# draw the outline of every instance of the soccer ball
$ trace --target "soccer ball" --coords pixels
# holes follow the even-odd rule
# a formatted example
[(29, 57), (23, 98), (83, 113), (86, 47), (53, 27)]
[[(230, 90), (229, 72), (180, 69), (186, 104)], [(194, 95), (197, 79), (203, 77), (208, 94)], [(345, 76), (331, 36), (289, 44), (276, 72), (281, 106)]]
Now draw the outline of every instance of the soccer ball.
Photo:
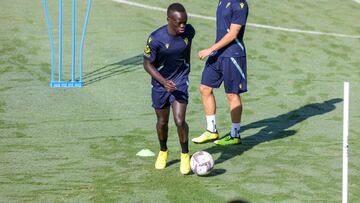
[(194, 153), (191, 158), (190, 163), (191, 168), (194, 173), (201, 176), (202, 175), (206, 175), (210, 173), (214, 166), (214, 161), (212, 157), (208, 152), (204, 151), (199, 151), (195, 153)]

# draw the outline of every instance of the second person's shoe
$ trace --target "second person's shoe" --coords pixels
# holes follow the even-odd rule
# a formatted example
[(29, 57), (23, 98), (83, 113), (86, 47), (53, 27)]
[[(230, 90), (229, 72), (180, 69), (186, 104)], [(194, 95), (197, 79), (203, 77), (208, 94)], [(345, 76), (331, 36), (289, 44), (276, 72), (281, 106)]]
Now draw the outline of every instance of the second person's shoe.
[(241, 139), (239, 138), (235, 138), (231, 137), (229, 134), (224, 137), (224, 138), (214, 141), (215, 144), (224, 146), (226, 145), (230, 145), (241, 144)]
[(211, 132), (207, 130), (204, 133), (199, 136), (192, 139), (193, 142), (198, 144), (203, 143), (210, 141), (216, 140), (220, 137), (219, 136), (218, 132)]

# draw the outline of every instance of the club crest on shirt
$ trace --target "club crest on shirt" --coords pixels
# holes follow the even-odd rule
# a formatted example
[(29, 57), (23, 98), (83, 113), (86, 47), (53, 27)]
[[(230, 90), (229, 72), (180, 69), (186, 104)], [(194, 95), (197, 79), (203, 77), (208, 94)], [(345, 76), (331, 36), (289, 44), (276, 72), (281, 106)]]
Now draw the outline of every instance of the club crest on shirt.
[(169, 44), (168, 42), (167, 44), (166, 42), (165, 47), (168, 49), (170, 45)]
[(231, 2), (228, 2), (226, 6), (227, 9), (231, 4)]
[(146, 45), (145, 49), (144, 50), (144, 56), (149, 58), (152, 56), (150, 54), (151, 50), (149, 46), (150, 45)]
[(241, 9), (243, 9), (245, 5), (244, 4), (243, 2), (241, 3), (240, 4)]
[(187, 46), (188, 44), (188, 38), (184, 38), (184, 41)]

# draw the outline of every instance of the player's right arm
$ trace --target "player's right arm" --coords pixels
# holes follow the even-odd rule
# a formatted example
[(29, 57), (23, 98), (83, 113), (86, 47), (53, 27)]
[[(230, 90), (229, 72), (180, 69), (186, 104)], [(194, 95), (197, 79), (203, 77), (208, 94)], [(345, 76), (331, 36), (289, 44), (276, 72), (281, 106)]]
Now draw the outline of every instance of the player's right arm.
[(144, 68), (151, 76), (152, 77), (164, 86), (168, 92), (172, 92), (176, 90), (176, 85), (173, 81), (169, 80), (166, 80), (157, 70), (152, 63), (152, 62), (144, 58)]
[(199, 58), (202, 60), (216, 51), (226, 46), (230, 43), (237, 38), (238, 34), (240, 33), (241, 27), (246, 25), (247, 18), (248, 12), (248, 5), (245, 1), (240, 3), (232, 3), (231, 6), (231, 10), (232, 14), (230, 27), (227, 34), (224, 35), (219, 41), (209, 48), (207, 49), (201, 50), (198, 54)]
[(143, 65), (145, 70), (151, 75), (151, 77), (158, 81), (159, 83), (163, 85), (168, 92), (172, 92), (176, 90), (176, 85), (173, 81), (165, 79), (154, 66), (153, 63), (155, 61), (156, 57), (157, 44), (149, 37), (147, 44), (144, 51), (144, 61)]
[(222, 48), (226, 46), (234, 40), (236, 39), (241, 29), (241, 25), (235, 24), (231, 24), (228, 33), (219, 41), (207, 49), (206, 49), (199, 51), (198, 55), (201, 60), (205, 59), (208, 56)]

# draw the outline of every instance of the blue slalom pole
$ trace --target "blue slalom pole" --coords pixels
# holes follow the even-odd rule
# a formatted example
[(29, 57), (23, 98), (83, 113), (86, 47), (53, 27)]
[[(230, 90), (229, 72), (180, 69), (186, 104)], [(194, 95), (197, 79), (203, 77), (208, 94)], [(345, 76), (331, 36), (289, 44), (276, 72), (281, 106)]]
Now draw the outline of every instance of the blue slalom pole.
[(86, 15), (83, 29), (81, 41), (80, 45), (79, 58), (79, 81), (81, 84), (82, 80), (82, 55), (84, 42), (86, 31), (87, 26), (88, 22), (88, 19), (91, 7), (91, 2), (93, 1), (89, 0), (88, 1), (88, 6)]
[(59, 72), (59, 82), (63, 81), (62, 80), (62, 16), (63, 18), (62, 11), (62, 0), (59, 0), (59, 62), (58, 66)]
[(50, 40), (51, 52), (51, 81), (50, 83), (51, 87), (54, 81), (54, 73), (55, 69), (54, 57), (55, 53), (54, 46), (53, 35), (51, 29), (51, 24), (49, 15), (48, 10), (47, 2), (48, 1), (44, 0), (44, 5), (45, 15), (48, 27), (49, 36)]
[(55, 77), (56, 72), (55, 63), (55, 45), (53, 37), (53, 34), (51, 30), (51, 24), (50, 20), (48, 7), (47, 0), (43, 0), (46, 20), (48, 27), (51, 49), (51, 79), (50, 86), (53, 87), (65, 88), (74, 87), (83, 87), (82, 76), (82, 59), (86, 30), (90, 13), (92, 0), (88, 0), (87, 12), (85, 17), (84, 28), (83, 26), (82, 36), (80, 44), (79, 57), (79, 80), (76, 79), (76, 18), (76, 0), (72, 0), (72, 72), (71, 81), (63, 81), (62, 78), (63, 52), (63, 0), (58, 0), (59, 7), (59, 11), (58, 15), (59, 15), (58, 46), (59, 46), (58, 51), (58, 80), (55, 81), (56, 75)]
[(72, 3), (72, 80), (70, 81), (74, 82), (75, 80), (75, 71), (76, 57), (75, 59), (76, 53), (76, 0), (73, 0)]

